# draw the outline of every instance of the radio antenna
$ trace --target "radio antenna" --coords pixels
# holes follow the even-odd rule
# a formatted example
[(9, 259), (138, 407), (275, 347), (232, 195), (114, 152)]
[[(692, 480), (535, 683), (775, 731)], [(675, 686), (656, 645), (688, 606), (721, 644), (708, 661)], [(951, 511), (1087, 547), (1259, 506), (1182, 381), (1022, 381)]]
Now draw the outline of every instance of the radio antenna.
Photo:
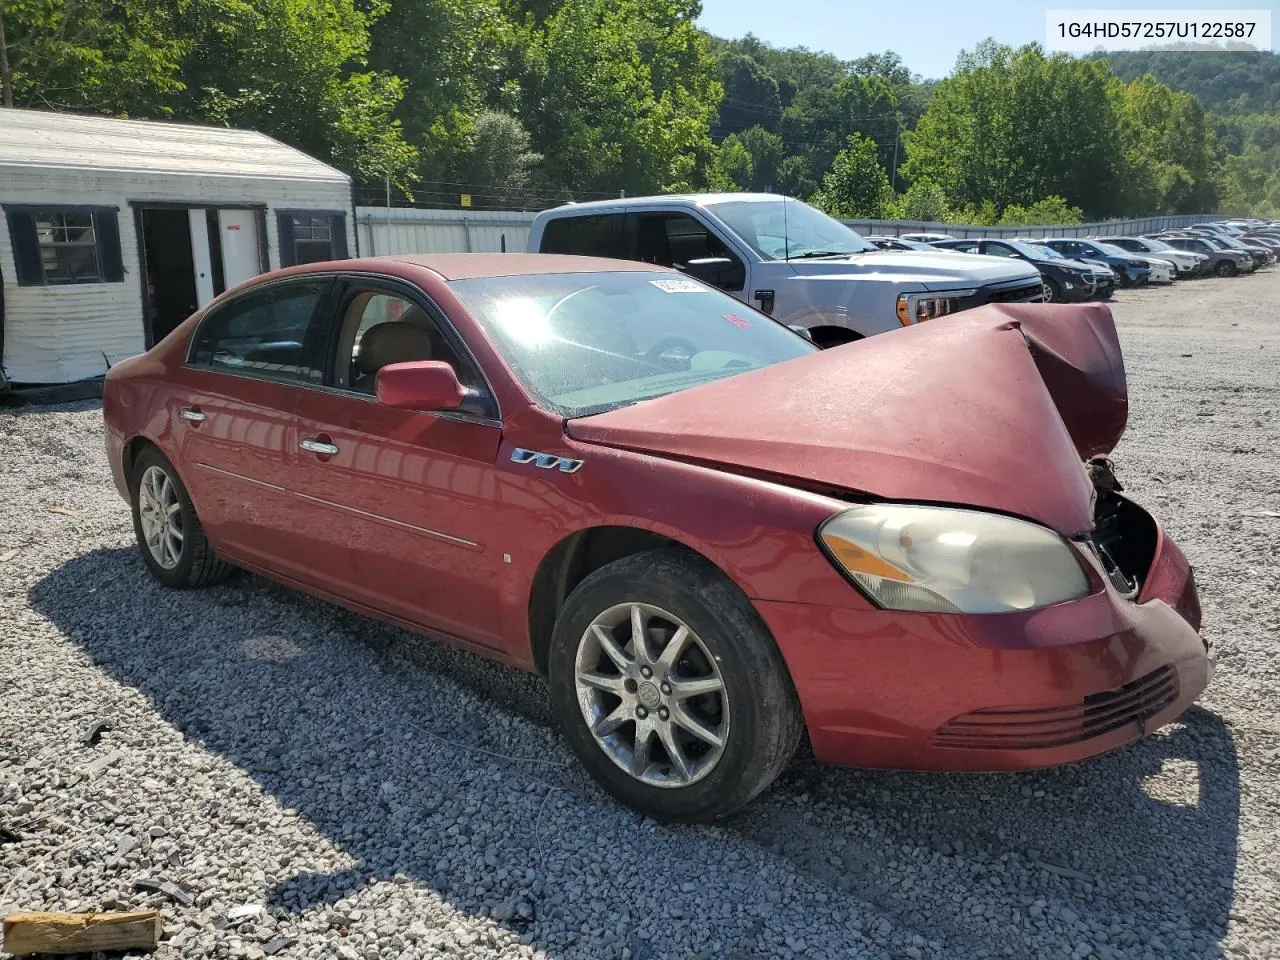
[(784, 196), (782, 200), (784, 227), (784, 261), (790, 261), (789, 244), (789, 232), (787, 220), (787, 213), (786, 204), (788, 198)]

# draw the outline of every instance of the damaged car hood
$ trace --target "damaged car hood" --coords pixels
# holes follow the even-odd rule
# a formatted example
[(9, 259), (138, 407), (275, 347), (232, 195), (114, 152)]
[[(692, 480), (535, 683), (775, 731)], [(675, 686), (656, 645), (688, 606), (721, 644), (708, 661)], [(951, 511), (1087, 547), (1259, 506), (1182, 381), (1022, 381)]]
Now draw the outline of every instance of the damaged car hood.
[(723, 467), (781, 482), (896, 500), (941, 503), (985, 508), (1033, 519), (1069, 536), (1092, 529), (1092, 489), (1081, 462), (1109, 452), (1122, 435), (1127, 417), (1127, 394), (1123, 363), (1111, 312), (1102, 304), (1058, 305), (989, 305), (619, 409), (568, 421), (567, 432), (578, 440)]

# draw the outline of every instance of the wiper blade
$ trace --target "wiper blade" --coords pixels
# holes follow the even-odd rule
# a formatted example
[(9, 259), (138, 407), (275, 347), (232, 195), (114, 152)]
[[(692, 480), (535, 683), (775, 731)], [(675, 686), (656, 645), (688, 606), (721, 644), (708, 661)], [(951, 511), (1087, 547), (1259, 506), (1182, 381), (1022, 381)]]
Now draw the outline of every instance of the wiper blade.
[(815, 250), (787, 257), (787, 260), (803, 259), (848, 256), (861, 251), (843, 251)]

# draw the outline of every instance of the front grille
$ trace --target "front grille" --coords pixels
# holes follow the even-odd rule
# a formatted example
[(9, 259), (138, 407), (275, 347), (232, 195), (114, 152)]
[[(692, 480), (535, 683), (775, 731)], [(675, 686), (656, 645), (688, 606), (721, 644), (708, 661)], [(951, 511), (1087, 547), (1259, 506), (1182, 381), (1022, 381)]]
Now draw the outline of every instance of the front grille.
[(1171, 666), (1163, 666), (1118, 688), (1087, 696), (1081, 703), (1059, 707), (1031, 708), (991, 708), (964, 714), (943, 725), (933, 736), (934, 745), (962, 749), (1030, 749), (1049, 748), (1079, 743), (1134, 723), (1145, 725), (1146, 721), (1173, 702), (1177, 696), (1177, 675)]
[(1043, 298), (1043, 285), (1039, 282), (1035, 282), (1020, 286), (989, 290), (986, 297), (986, 303), (1023, 302), (1040, 302)]

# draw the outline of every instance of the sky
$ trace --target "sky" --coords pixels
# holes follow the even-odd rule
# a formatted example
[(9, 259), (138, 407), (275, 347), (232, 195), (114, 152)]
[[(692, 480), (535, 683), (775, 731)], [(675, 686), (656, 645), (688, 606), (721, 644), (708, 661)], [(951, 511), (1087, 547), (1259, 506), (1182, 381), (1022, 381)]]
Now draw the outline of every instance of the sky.
[(1065, 0), (1039, 4), (1016, 0), (811, 0), (703, 0), (703, 13), (698, 22), (707, 32), (733, 39), (751, 33), (774, 46), (805, 46), (847, 59), (891, 49), (899, 54), (912, 72), (927, 78), (941, 78), (951, 72), (958, 53), (989, 36), (1012, 46), (1045, 41), (1045, 10), (1158, 9), (1233, 10), (1264, 9), (1272, 11), (1273, 43), (1280, 38), (1280, 3), (1272, 0), (1139, 0), (1076, 2)]

